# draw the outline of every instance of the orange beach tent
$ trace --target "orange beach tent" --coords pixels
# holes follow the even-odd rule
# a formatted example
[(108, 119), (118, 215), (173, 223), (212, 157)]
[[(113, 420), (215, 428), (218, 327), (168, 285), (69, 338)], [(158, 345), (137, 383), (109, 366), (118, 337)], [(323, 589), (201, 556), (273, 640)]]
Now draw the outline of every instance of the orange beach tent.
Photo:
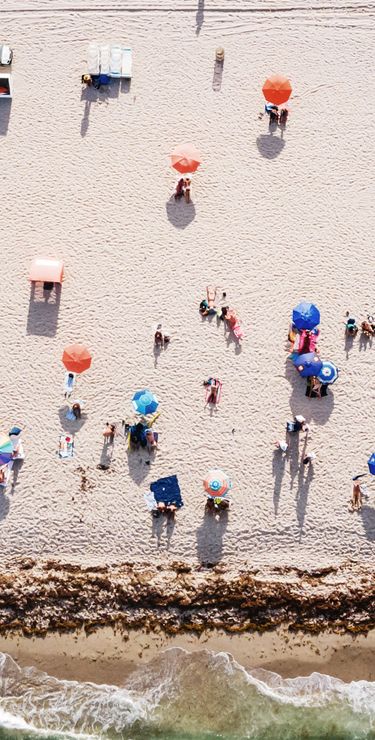
[(281, 75), (274, 75), (269, 77), (264, 84), (262, 89), (265, 99), (269, 102), (276, 105), (281, 105), (287, 102), (292, 92), (291, 82), (285, 77)]

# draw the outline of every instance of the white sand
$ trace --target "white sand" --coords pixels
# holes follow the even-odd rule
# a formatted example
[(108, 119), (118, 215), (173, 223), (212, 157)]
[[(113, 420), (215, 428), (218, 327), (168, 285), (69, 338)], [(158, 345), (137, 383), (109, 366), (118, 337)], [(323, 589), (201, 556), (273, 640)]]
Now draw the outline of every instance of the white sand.
[[(301, 0), (279, 13), (280, 2), (222, 2), (190, 3), (147, 2), (148, 11), (118, 12), (120, 1), (14, 0), (0, 11), (1, 37), (14, 47), (14, 98), (7, 127), (7, 105), (0, 101), (0, 149), (2, 206), (0, 335), (2, 340), (0, 418), (4, 432), (15, 422), (23, 427), (26, 458), (14, 491), (0, 497), (0, 551), (2, 559), (31, 555), (79, 561), (170, 558), (308, 564), (374, 558), (375, 494), (359, 515), (347, 513), (352, 475), (366, 470), (366, 459), (375, 447), (373, 403), (375, 348), (356, 340), (346, 352), (343, 321), (347, 308), (360, 320), (375, 309), (373, 286), (373, 127), (370, 101), (374, 100), (373, 49), (374, 7), (352, 0), (349, 8)], [(304, 383), (286, 360), (285, 341), (291, 309), (302, 297), (315, 301), (321, 310), (321, 355), (339, 365), (341, 377), (326, 400), (308, 400)], [(160, 397), (160, 450), (151, 466), (146, 466), (147, 453), (135, 453), (128, 459), (123, 443), (116, 447), (110, 472), (98, 471), (104, 422), (128, 417), (132, 393), (145, 385)], [(81, 94), (80, 75), (85, 69), (87, 43), (91, 40), (123, 40), (134, 48), (132, 87), (89, 101)], [(79, 381), (77, 397), (85, 400), (87, 417), (76, 435), (76, 459), (62, 463), (55, 454), (64, 415), (62, 349), (73, 341), (86, 343), (94, 353), (92, 367)], [(174, 528), (155, 533), (142, 497), (150, 481), (177, 472), (185, 501)], [(285, 138), (268, 136), (267, 122), (257, 117), (263, 106), (261, 84), (270, 72), (287, 72), (295, 88)], [(67, 270), (58, 313), (51, 306), (30, 306), (29, 264), (35, 255), (61, 257)], [(207, 283), (218, 285), (241, 316), (246, 335), (241, 352), (223, 337), (223, 327), (200, 319), (198, 307)], [(174, 144), (188, 140), (199, 146), (204, 161), (193, 182), (193, 206), (168, 202), (176, 179), (166, 157)], [(233, 502), (227, 525), (203, 520), (202, 478), (211, 466), (220, 466), (234, 479)], [(318, 453), (312, 472), (301, 468), (302, 440), (283, 467), (272, 446), (294, 413), (303, 413), (313, 426), (309, 448)], [(204, 406), (203, 379), (212, 374), (223, 380), (222, 403), (212, 415)], [(153, 325), (164, 319), (173, 333), (170, 347), (156, 360), (153, 350)], [(212, 90), (215, 47), (226, 48), (221, 91)], [(85, 467), (92, 489), (81, 493), (78, 466)]]

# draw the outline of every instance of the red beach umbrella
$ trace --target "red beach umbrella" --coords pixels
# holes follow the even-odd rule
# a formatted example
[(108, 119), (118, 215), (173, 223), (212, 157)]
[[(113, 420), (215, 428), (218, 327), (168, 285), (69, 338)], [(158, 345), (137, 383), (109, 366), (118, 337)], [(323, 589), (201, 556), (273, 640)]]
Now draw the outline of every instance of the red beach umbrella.
[(82, 372), (90, 367), (92, 358), (90, 352), (84, 345), (74, 344), (65, 348), (62, 357), (62, 361), (66, 368), (70, 372), (80, 373)]
[(200, 154), (194, 145), (186, 143), (175, 147), (171, 155), (171, 163), (172, 167), (182, 174), (191, 173), (195, 172), (201, 162), (201, 156)]
[(285, 77), (281, 75), (274, 75), (269, 77), (264, 84), (262, 89), (265, 99), (269, 102), (276, 105), (280, 105), (287, 102), (292, 92), (291, 82)]

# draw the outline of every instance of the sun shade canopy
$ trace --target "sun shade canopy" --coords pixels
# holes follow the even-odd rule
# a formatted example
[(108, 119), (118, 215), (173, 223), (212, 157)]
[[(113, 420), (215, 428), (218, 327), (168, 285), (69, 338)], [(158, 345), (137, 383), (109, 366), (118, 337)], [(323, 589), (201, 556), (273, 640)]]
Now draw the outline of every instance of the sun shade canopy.
[(64, 267), (63, 262), (59, 260), (42, 258), (35, 258), (32, 263), (29, 276), (29, 280), (32, 282), (41, 282), (62, 283)]

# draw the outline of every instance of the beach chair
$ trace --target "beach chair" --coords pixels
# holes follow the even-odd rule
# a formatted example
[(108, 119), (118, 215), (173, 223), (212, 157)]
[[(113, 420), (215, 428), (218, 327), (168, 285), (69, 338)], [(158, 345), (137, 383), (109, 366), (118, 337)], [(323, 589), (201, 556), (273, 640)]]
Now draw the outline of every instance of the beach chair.
[(100, 75), (110, 75), (110, 46), (107, 44), (102, 44), (100, 47)]
[(112, 77), (121, 78), (122, 62), (122, 51), (121, 46), (117, 44), (118, 45), (112, 45), (110, 51), (110, 76)]
[(121, 77), (127, 79), (131, 79), (132, 75), (132, 49), (129, 47), (122, 47), (122, 60)]
[(100, 69), (100, 59), (99, 48), (98, 44), (91, 42), (88, 47), (87, 64), (87, 70), (90, 75), (99, 75)]
[(66, 434), (60, 435), (59, 441), (58, 454), (61, 459), (73, 458), (74, 452), (74, 436)]

